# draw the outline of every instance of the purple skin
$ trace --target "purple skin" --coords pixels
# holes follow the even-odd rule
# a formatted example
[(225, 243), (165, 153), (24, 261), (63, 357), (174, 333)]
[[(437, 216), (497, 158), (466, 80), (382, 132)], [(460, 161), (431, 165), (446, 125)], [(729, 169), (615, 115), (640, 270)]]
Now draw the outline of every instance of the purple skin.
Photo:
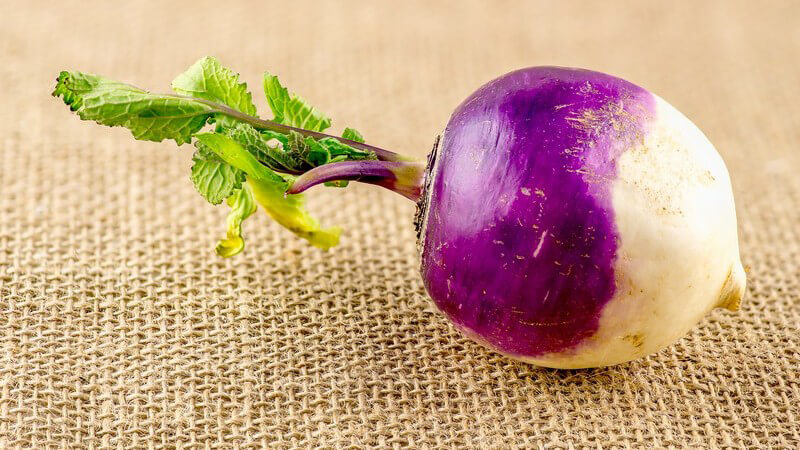
[(616, 174), (616, 158), (632, 144), (643, 139), (653, 114), (654, 98), (647, 91), (621, 79), (593, 71), (553, 67), (534, 67), (509, 73), (481, 87), (454, 111), (439, 147), (429, 194), (427, 222), (423, 231), (422, 272), (426, 288), (440, 310), (458, 326), (502, 352), (519, 357), (532, 357), (571, 350), (596, 333), (603, 308), (615, 294), (614, 266), (619, 240), (609, 193)]
[(432, 155), (425, 175), (422, 165), (382, 149), (377, 161), (350, 161), (320, 166), (301, 175), (286, 193), (296, 194), (325, 181), (348, 179), (381, 185), (420, 203), (416, 222), (421, 236), (422, 274), (426, 288), (440, 310), (466, 333), (504, 353), (527, 358), (570, 351), (596, 333), (603, 308), (613, 298), (616, 288), (614, 268), (619, 242), (611, 199), (611, 186), (616, 177), (616, 160), (625, 150), (644, 139), (654, 115), (654, 98), (649, 92), (622, 79), (589, 70), (554, 67), (534, 67), (509, 73), (481, 87), (456, 109)]

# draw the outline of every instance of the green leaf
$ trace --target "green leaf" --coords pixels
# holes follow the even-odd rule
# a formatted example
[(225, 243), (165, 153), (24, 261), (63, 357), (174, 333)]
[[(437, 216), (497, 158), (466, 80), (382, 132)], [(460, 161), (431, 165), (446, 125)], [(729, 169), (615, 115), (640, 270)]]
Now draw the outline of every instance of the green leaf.
[(216, 253), (223, 257), (231, 257), (241, 252), (244, 247), (244, 240), (241, 234), (241, 225), (244, 220), (256, 211), (257, 207), (253, 197), (252, 192), (246, 182), (242, 187), (226, 200), (232, 210), (227, 217), (227, 230), (226, 237), (218, 242), (215, 248)]
[(262, 181), (285, 184), (284, 179), (280, 176), (260, 163), (253, 155), (243, 148), (240, 144), (230, 137), (217, 133), (203, 133), (194, 135), (198, 141), (216, 154), (220, 159), (234, 167), (246, 173), (249, 179), (254, 179)]
[(305, 137), (305, 148), (307, 149), (307, 153), (302, 157), (313, 167), (321, 166), (328, 163), (331, 159), (331, 155), (327, 149), (327, 147), (322, 145), (319, 141), (311, 137)]
[(290, 153), (285, 152), (282, 147), (286, 143), (288, 143), (287, 136), (281, 133), (269, 132), (270, 134), (260, 132), (250, 125), (243, 123), (237, 123), (233, 127), (223, 130), (226, 134), (236, 141), (252, 154), (262, 163), (274, 170), (279, 171), (301, 171), (304, 169), (302, 160)]
[(305, 200), (303, 194), (289, 195), (285, 194), (287, 184), (279, 185), (274, 183), (254, 180), (248, 182), (257, 201), (273, 219), (296, 235), (308, 241), (314, 246), (326, 250), (338, 244), (341, 229), (336, 227), (322, 229), (319, 224), (305, 209)]
[(288, 141), (289, 135), (273, 131), (267, 130), (259, 130), (260, 134), (269, 140), (274, 139), (278, 141), (284, 149), (288, 147)]
[[(257, 122), (241, 115), (256, 116), (256, 109), (246, 85), (239, 81), (239, 75), (222, 65), (214, 58), (206, 57), (198, 61), (173, 81), (172, 86), (178, 95), (154, 94), (131, 85), (80, 72), (61, 72), (53, 95), (59, 97), (84, 120), (93, 120), (103, 125), (127, 127), (139, 139), (157, 141), (172, 139), (180, 145), (196, 137), (191, 179), (198, 192), (213, 205), (226, 201), (233, 208), (228, 217), (228, 234), (216, 247), (221, 256), (232, 256), (242, 250), (241, 223), (256, 210), (256, 200), (275, 221), (319, 248), (326, 249), (338, 244), (340, 228), (321, 228), (305, 209), (303, 195), (285, 195), (291, 179), (275, 172), (301, 173), (322, 165), (346, 160), (377, 159), (373, 152), (357, 149), (334, 137), (318, 139), (295, 132), (284, 133), (254, 128)], [(320, 132), (330, 127), (330, 119), (282, 86), (275, 76), (264, 74), (264, 89), (276, 122), (303, 129)], [(363, 143), (363, 138), (357, 131), (347, 128), (342, 138)], [(199, 133), (209, 123), (215, 123), (216, 133)], [(344, 187), (348, 181), (331, 181), (327, 185)]]
[(346, 139), (361, 143), (365, 142), (363, 136), (357, 130), (350, 128), (345, 128), (345, 129), (341, 137), (344, 139)]
[(338, 160), (354, 160), (377, 159), (376, 155), (373, 152), (357, 149), (348, 145), (333, 137), (327, 137), (318, 140), (318, 143), (325, 148), (332, 159), (343, 156), (345, 157)]
[[(309, 241), (312, 245), (325, 249), (337, 245), (340, 232), (338, 228), (321, 229), (317, 221), (313, 219), (304, 207), (304, 197), (300, 195), (285, 195), (289, 184), (287, 180), (259, 163), (257, 159), (232, 138), (218, 133), (202, 133), (195, 136), (201, 144), (206, 146), (224, 161), (234, 167), (247, 173), (248, 178), (247, 184), (252, 190), (257, 201), (274, 220), (300, 237)], [(237, 241), (233, 240), (231, 246), (235, 247)]]
[(122, 126), (128, 128), (136, 139), (155, 141), (174, 139), (178, 145), (189, 142), (192, 135), (201, 129), (215, 111), (213, 107), (194, 100), (165, 95), (153, 94), (133, 86), (90, 74), (64, 71), (60, 73), (53, 95), (62, 98), (64, 102), (84, 120), (92, 120), (107, 126)]
[(203, 144), (198, 141), (198, 149), (193, 157), (194, 164), (191, 169), (191, 178), (194, 185), (198, 192), (208, 201), (213, 204), (218, 204), (233, 194), (235, 190), (240, 189), (245, 178), (245, 173), (228, 164), (206, 149)]
[(253, 103), (251, 94), (248, 90), (246, 83), (239, 83), (239, 75), (230, 69), (222, 66), (216, 58), (210, 57), (204, 57), (199, 60), (186, 71), (175, 78), (172, 83), (173, 90), (178, 94), (200, 98), (224, 104), (243, 113), (253, 116), (257, 114), (256, 108)]
[[(259, 132), (254, 129), (250, 131), (241, 126), (237, 126), (235, 130), (227, 132), (235, 139), (241, 143), (263, 163), (277, 170), (281, 169), (274, 166), (267, 160), (278, 161), (283, 167), (293, 171), (301, 172), (325, 164), (347, 160), (354, 160), (377, 159), (374, 153), (354, 148), (333, 137), (328, 137), (320, 139), (304, 136), (294, 131), (284, 134), (269, 132)], [(272, 139), (276, 139), (283, 149), (273, 148), (266, 149), (267, 143)], [(261, 134), (261, 140), (254, 133)]]
[(305, 156), (309, 153), (308, 144), (304, 136), (294, 131), (290, 131), (287, 136), (287, 141), (283, 148), (286, 153), (290, 154), (302, 164), (309, 164)]
[(303, 99), (288, 91), (286, 88), (281, 85), (277, 77), (265, 72), (263, 82), (265, 94), (269, 105), (273, 113), (273, 121), (283, 124), (312, 131), (316, 131), (320, 132), (330, 127), (332, 120), (322, 113), (306, 103)]

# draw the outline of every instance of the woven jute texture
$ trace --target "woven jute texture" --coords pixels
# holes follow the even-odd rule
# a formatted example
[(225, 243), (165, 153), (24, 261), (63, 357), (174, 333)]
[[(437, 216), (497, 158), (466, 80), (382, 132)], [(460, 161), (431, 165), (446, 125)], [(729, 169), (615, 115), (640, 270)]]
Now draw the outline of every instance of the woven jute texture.
[[(0, 448), (729, 448), (799, 448), (800, 439), (800, 2), (382, 2), (39, 2), (1, 2), (0, 57)], [(370, 186), (311, 190), (310, 205), (323, 224), (343, 226), (342, 246), (326, 253), (313, 248), (259, 214), (245, 223), (246, 252), (227, 261), (213, 254), (214, 242), (224, 234), (226, 207), (211, 207), (194, 191), (188, 176), (191, 147), (134, 141), (128, 132), (80, 121), (49, 94), (59, 69), (95, 72), (157, 91), (167, 91), (172, 78), (206, 53), (237, 69), (253, 89), (261, 113), (267, 115), (259, 80), (266, 69), (334, 118), (334, 131), (353, 125), (376, 145), (423, 158), (454, 107), (483, 82), (519, 67), (546, 64), (588, 67), (622, 76), (667, 98), (704, 130), (726, 160), (735, 188), (743, 262), (748, 268), (748, 293), (740, 312), (714, 311), (678, 343), (646, 359), (610, 368), (570, 371), (543, 369), (508, 360), (460, 336), (433, 307), (420, 281), (412, 221), (415, 205), (398, 195)]]

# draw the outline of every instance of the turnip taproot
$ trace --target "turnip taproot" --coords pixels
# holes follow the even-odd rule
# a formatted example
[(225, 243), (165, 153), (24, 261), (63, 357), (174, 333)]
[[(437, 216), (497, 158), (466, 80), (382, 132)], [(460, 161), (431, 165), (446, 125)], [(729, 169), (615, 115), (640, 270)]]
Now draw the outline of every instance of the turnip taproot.
[[(613, 365), (658, 351), (680, 338), (714, 306), (736, 310), (744, 294), (745, 278), (739, 255), (735, 209), (729, 177), (721, 157), (698, 128), (660, 97), (619, 78), (587, 70), (556, 67), (534, 67), (509, 73), (482, 86), (456, 109), (425, 164), (366, 144), (356, 131), (348, 129), (341, 138), (320, 133), (331, 122), (266, 75), (264, 88), (275, 117), (270, 121), (257, 118), (245, 86), (231, 73), (207, 57), (175, 81), (180, 96), (159, 96), (81, 73), (62, 73), (56, 91), (82, 118), (130, 128), (138, 139), (187, 141), (196, 136), (198, 149), (192, 180), (209, 201), (226, 198), (233, 208), (227, 237), (217, 251), (226, 256), (242, 251), (241, 222), (260, 204), (274, 219), (313, 244), (327, 249), (338, 241), (337, 229), (322, 229), (302, 208), (300, 192), (320, 183), (343, 185), (348, 179), (381, 185), (417, 202), (416, 224), (424, 285), (439, 309), (467, 336), (511, 357), (547, 367), (576, 368)], [(211, 73), (232, 78), (219, 90), (202, 78)], [(216, 123), (214, 133), (197, 133), (209, 122)], [(120, 97), (132, 104), (120, 116)], [(153, 117), (167, 121), (154, 133)], [(173, 122), (179, 110), (185, 123)]]
[(422, 271), (427, 289), (440, 309), (464, 332), (502, 352), (544, 366), (570, 368), (616, 364), (657, 351), (680, 338), (714, 306), (736, 309), (746, 284), (739, 258), (735, 212), (729, 178), (722, 160), (705, 136), (686, 118), (660, 98), (632, 84), (611, 76), (584, 70), (541, 67), (512, 72), (484, 86), (464, 102), (451, 117), (432, 165), (421, 228)]

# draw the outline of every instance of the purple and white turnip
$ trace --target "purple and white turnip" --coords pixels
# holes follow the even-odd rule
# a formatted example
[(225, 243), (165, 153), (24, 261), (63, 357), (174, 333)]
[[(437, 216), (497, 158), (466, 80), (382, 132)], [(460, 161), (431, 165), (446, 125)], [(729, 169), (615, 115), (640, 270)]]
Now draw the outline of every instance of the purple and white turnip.
[(745, 276), (739, 257), (735, 211), (729, 178), (722, 159), (699, 129), (663, 99), (624, 80), (588, 70), (540, 67), (513, 72), (484, 85), (455, 110), (446, 128), (429, 172), (421, 235), (422, 273), (427, 289), (439, 308), (466, 334), (500, 352), (542, 366), (568, 368), (603, 366), (624, 362), (658, 351), (679, 339), (713, 307), (737, 309), (745, 287)]
[[(435, 304), (464, 334), (498, 352), (536, 365), (559, 368), (583, 368), (616, 364), (649, 355), (677, 341), (716, 306), (736, 311), (745, 292), (745, 276), (739, 256), (736, 216), (729, 176), (720, 155), (697, 127), (663, 99), (625, 80), (594, 71), (557, 67), (531, 67), (506, 74), (482, 86), (457, 107), (425, 164), (354, 140), (335, 138), (356, 149), (374, 152), (372, 158), (351, 158), (285, 172), (297, 175), (286, 183), (288, 199), (319, 183), (355, 180), (384, 186), (418, 203), (416, 222), (423, 283)], [(286, 126), (249, 116), (217, 105), (214, 113), (231, 117), (272, 136)], [(221, 152), (221, 159), (244, 171), (250, 184), (258, 176)], [(331, 137), (296, 125), (292, 132), (315, 139)]]

